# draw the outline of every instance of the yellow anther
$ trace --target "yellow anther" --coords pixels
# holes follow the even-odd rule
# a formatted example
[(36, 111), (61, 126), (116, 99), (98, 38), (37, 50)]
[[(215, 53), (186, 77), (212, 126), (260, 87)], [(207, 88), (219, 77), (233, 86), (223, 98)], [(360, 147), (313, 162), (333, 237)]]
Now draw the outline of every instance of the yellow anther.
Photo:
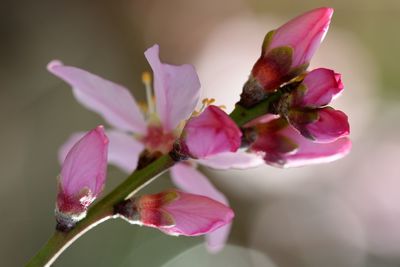
[(145, 114), (149, 113), (148, 112), (148, 107), (147, 102), (141, 101), (140, 102), (139, 100), (138, 105), (141, 111)]
[(152, 80), (151, 73), (150, 73), (146, 71), (142, 73), (142, 82), (144, 83), (146, 92), (147, 106), (148, 106), (147, 113), (152, 114), (156, 111), (155, 110), (154, 103), (155, 103), (153, 98), (154, 98), (151, 85), (151, 78)]
[(199, 115), (200, 115), (201, 112), (195, 110), (195, 111), (192, 112), (191, 117), (195, 117)]
[(146, 86), (146, 84), (150, 84), (151, 82), (152, 76), (151, 78), (151, 73), (146, 71), (142, 73), (142, 81)]
[(218, 107), (221, 109), (226, 109), (226, 106), (224, 105), (219, 105)]
[(215, 102), (215, 99), (213, 98), (208, 99), (210, 98), (205, 98), (202, 100), (202, 104), (206, 106), (210, 105)]

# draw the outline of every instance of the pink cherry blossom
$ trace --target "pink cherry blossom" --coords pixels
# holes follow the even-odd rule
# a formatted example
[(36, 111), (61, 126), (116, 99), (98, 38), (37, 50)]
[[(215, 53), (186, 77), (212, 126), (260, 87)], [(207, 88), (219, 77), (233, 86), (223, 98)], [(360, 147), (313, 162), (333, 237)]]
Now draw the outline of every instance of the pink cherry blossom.
[(221, 109), (215, 106), (208, 106), (199, 116), (191, 118), (187, 123), (183, 131), (183, 136), (182, 140), (190, 155), (195, 158), (203, 158), (225, 152), (236, 152), (240, 146), (242, 133), (238, 127), (226, 113)]
[(57, 197), (57, 213), (61, 216), (79, 216), (85, 213), (88, 207), (102, 191), (105, 183), (107, 167), (107, 162), (108, 140), (104, 132), (103, 126), (98, 126), (83, 136), (69, 151), (62, 165), (59, 183), (59, 191)]
[[(128, 172), (133, 171), (137, 165), (138, 156), (144, 148), (152, 152), (166, 153), (171, 150), (174, 141), (180, 134), (177, 128), (181, 121), (187, 119), (195, 109), (199, 98), (200, 90), (200, 82), (193, 66), (189, 65), (175, 66), (163, 63), (159, 59), (159, 46), (155, 45), (146, 51), (145, 55), (154, 71), (154, 84), (158, 122), (151, 121), (146, 122), (135, 100), (128, 90), (122, 86), (75, 67), (65, 66), (59, 61), (54, 61), (48, 64), (49, 71), (70, 84), (76, 99), (86, 107), (100, 114), (109, 124), (115, 128), (110, 135), (110, 162)], [(60, 151), (59, 160), (63, 160), (66, 150), (76, 138), (76, 134), (66, 143)], [(156, 114), (147, 114), (152, 118)], [(137, 138), (132, 138), (134, 133)]]
[[(145, 149), (164, 153), (171, 150), (173, 137), (177, 138), (180, 134), (178, 125), (183, 120), (187, 119), (195, 109), (200, 93), (200, 84), (196, 73), (193, 67), (189, 65), (175, 66), (160, 62), (158, 45), (155, 45), (144, 52), (154, 72), (154, 81), (156, 104), (156, 111), (160, 122), (155, 124), (153, 120), (146, 122), (129, 90), (122, 86), (75, 67), (65, 66), (59, 61), (53, 61), (48, 66), (49, 71), (65, 81), (72, 86), (74, 95), (84, 106), (98, 113), (116, 129), (106, 131), (110, 141), (108, 162), (118, 167), (126, 173), (131, 173), (136, 167), (140, 153)], [(197, 161), (202, 164), (217, 169), (240, 168), (253, 167), (261, 164), (260, 156), (249, 153), (241, 152), (236, 153), (226, 152), (222, 154), (210, 155)], [(229, 229), (224, 231), (219, 229), (217, 233), (212, 232), (207, 235), (207, 240), (213, 240), (212, 244), (208, 242), (210, 250), (216, 251), (222, 248), (229, 233)], [(78, 139), (82, 137), (83, 133), (74, 133), (59, 150), (59, 159), (61, 164), (64, 160), (67, 152)], [(210, 183), (210, 187), (198, 194), (212, 197), (213, 187)], [(187, 189), (177, 178), (173, 181), (185, 190)], [(192, 180), (189, 173), (183, 179)], [(169, 142), (159, 142), (160, 139), (164, 139)], [(155, 116), (149, 114), (152, 119)], [(135, 134), (136, 138), (131, 134)]]
[(274, 31), (267, 34), (263, 44), (261, 56), (255, 64), (252, 70), (250, 81), (254, 79), (256, 83), (252, 82), (247, 86), (260, 86), (267, 91), (275, 91), (282, 83), (286, 82), (300, 74), (306, 69), (312, 57), (323, 40), (328, 30), (333, 12), (333, 8), (318, 8), (303, 14), (291, 20)]
[(275, 116), (270, 116), (268, 120), (264, 120), (264, 122), (255, 126), (256, 138), (254, 142), (250, 147), (251, 151), (262, 154), (266, 163), (274, 166), (283, 167), (294, 167), (331, 162), (341, 158), (348, 154), (351, 148), (351, 141), (346, 137), (339, 138), (332, 142), (326, 143), (320, 143), (314, 142), (302, 136), (296, 129), (283, 119)]
[(121, 214), (131, 223), (157, 228), (167, 234), (174, 235), (196, 236), (206, 234), (215, 230), (231, 222), (234, 216), (233, 212), (230, 208), (219, 202), (210, 198), (203, 196), (186, 193), (172, 189), (153, 195), (145, 195), (134, 200), (134, 203), (128, 203), (124, 208), (124, 214)]

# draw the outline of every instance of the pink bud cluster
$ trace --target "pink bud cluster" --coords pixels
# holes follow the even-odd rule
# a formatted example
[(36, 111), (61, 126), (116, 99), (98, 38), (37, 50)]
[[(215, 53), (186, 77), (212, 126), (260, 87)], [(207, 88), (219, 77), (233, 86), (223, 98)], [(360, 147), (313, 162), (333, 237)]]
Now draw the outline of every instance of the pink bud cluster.
[(240, 104), (246, 107), (252, 106), (273, 94), (279, 94), (279, 99), (270, 108), (270, 114), (262, 118), (259, 118), (245, 126), (246, 139), (251, 141), (250, 150), (263, 155), (265, 161), (269, 164), (286, 167), (298, 166), (335, 160), (345, 155), (349, 152), (351, 145), (348, 136), (350, 131), (347, 115), (341, 111), (332, 108), (327, 105), (342, 92), (344, 87), (341, 79), (341, 75), (330, 69), (320, 68), (307, 72), (306, 71), (312, 57), (328, 30), (333, 12), (332, 8), (320, 8), (308, 12), (290, 21), (279, 28), (267, 34), (263, 43), (261, 56), (254, 65), (249, 79), (243, 89)]

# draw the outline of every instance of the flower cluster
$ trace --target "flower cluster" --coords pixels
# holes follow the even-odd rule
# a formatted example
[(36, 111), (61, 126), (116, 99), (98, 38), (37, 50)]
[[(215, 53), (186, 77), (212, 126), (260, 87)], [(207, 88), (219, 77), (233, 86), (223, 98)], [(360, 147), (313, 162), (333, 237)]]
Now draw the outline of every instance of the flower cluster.
[(146, 72), (142, 78), (147, 94), (147, 105), (139, 104), (125, 87), (78, 68), (65, 65), (57, 60), (49, 63), (48, 70), (69, 84), (77, 101), (89, 109), (99, 114), (113, 128), (105, 130), (100, 126), (86, 134), (82, 132), (73, 134), (60, 149), (59, 159), (62, 166), (56, 212), (59, 230), (67, 231), (85, 216), (87, 208), (104, 188), (107, 162), (128, 173), (145, 167), (158, 158), (167, 155), (176, 162), (170, 171), (173, 182), (183, 191), (174, 189), (151, 195), (135, 196), (114, 206), (116, 214), (132, 223), (157, 228), (167, 234), (191, 236), (205, 234), (209, 251), (219, 251), (226, 242), (234, 215), (225, 196), (213, 186), (197, 168), (198, 164), (219, 169), (254, 167), (264, 162), (273, 166), (290, 167), (331, 161), (348, 154), (351, 144), (349, 138), (349, 125), (345, 114), (328, 106), (343, 90), (340, 74), (328, 69), (320, 68), (307, 72), (307, 68), (313, 55), (327, 32), (333, 11), (329, 8), (320, 8), (301, 15), (266, 35), (260, 57), (255, 64), (245, 85), (238, 106), (249, 111), (263, 101), (269, 102), (264, 114), (240, 126), (220, 106), (212, 105), (214, 100), (205, 99), (201, 108), (196, 110), (200, 94), (200, 81), (192, 65), (172, 65), (161, 62), (159, 55), (159, 46), (155, 45), (146, 50), (145, 55), (152, 69), (154, 78), (152, 87), (150, 74)]
[(348, 137), (350, 130), (346, 114), (327, 105), (341, 93), (344, 87), (339, 74), (330, 69), (320, 68), (307, 72), (307, 68), (313, 55), (326, 34), (333, 12), (332, 8), (321, 8), (305, 13), (266, 35), (262, 48), (262, 54), (253, 67), (250, 77), (244, 87), (239, 104), (247, 107), (255, 105), (261, 100), (278, 94), (278, 100), (273, 103), (265, 116), (258, 118), (244, 126), (246, 138), (250, 146), (250, 150), (262, 154), (266, 163), (276, 166), (291, 167), (332, 161), (342, 157), (348, 153), (351, 147)]

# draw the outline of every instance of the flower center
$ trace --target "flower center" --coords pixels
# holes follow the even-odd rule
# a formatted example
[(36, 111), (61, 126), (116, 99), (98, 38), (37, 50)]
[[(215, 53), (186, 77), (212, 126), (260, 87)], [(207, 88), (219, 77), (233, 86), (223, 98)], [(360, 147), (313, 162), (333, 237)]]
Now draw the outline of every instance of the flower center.
[(171, 151), (176, 137), (173, 133), (169, 132), (164, 132), (163, 128), (161, 126), (149, 125), (147, 133), (147, 135), (143, 137), (141, 141), (143, 142), (147, 150), (152, 153), (155, 152), (160, 152), (164, 154), (165, 154)]

